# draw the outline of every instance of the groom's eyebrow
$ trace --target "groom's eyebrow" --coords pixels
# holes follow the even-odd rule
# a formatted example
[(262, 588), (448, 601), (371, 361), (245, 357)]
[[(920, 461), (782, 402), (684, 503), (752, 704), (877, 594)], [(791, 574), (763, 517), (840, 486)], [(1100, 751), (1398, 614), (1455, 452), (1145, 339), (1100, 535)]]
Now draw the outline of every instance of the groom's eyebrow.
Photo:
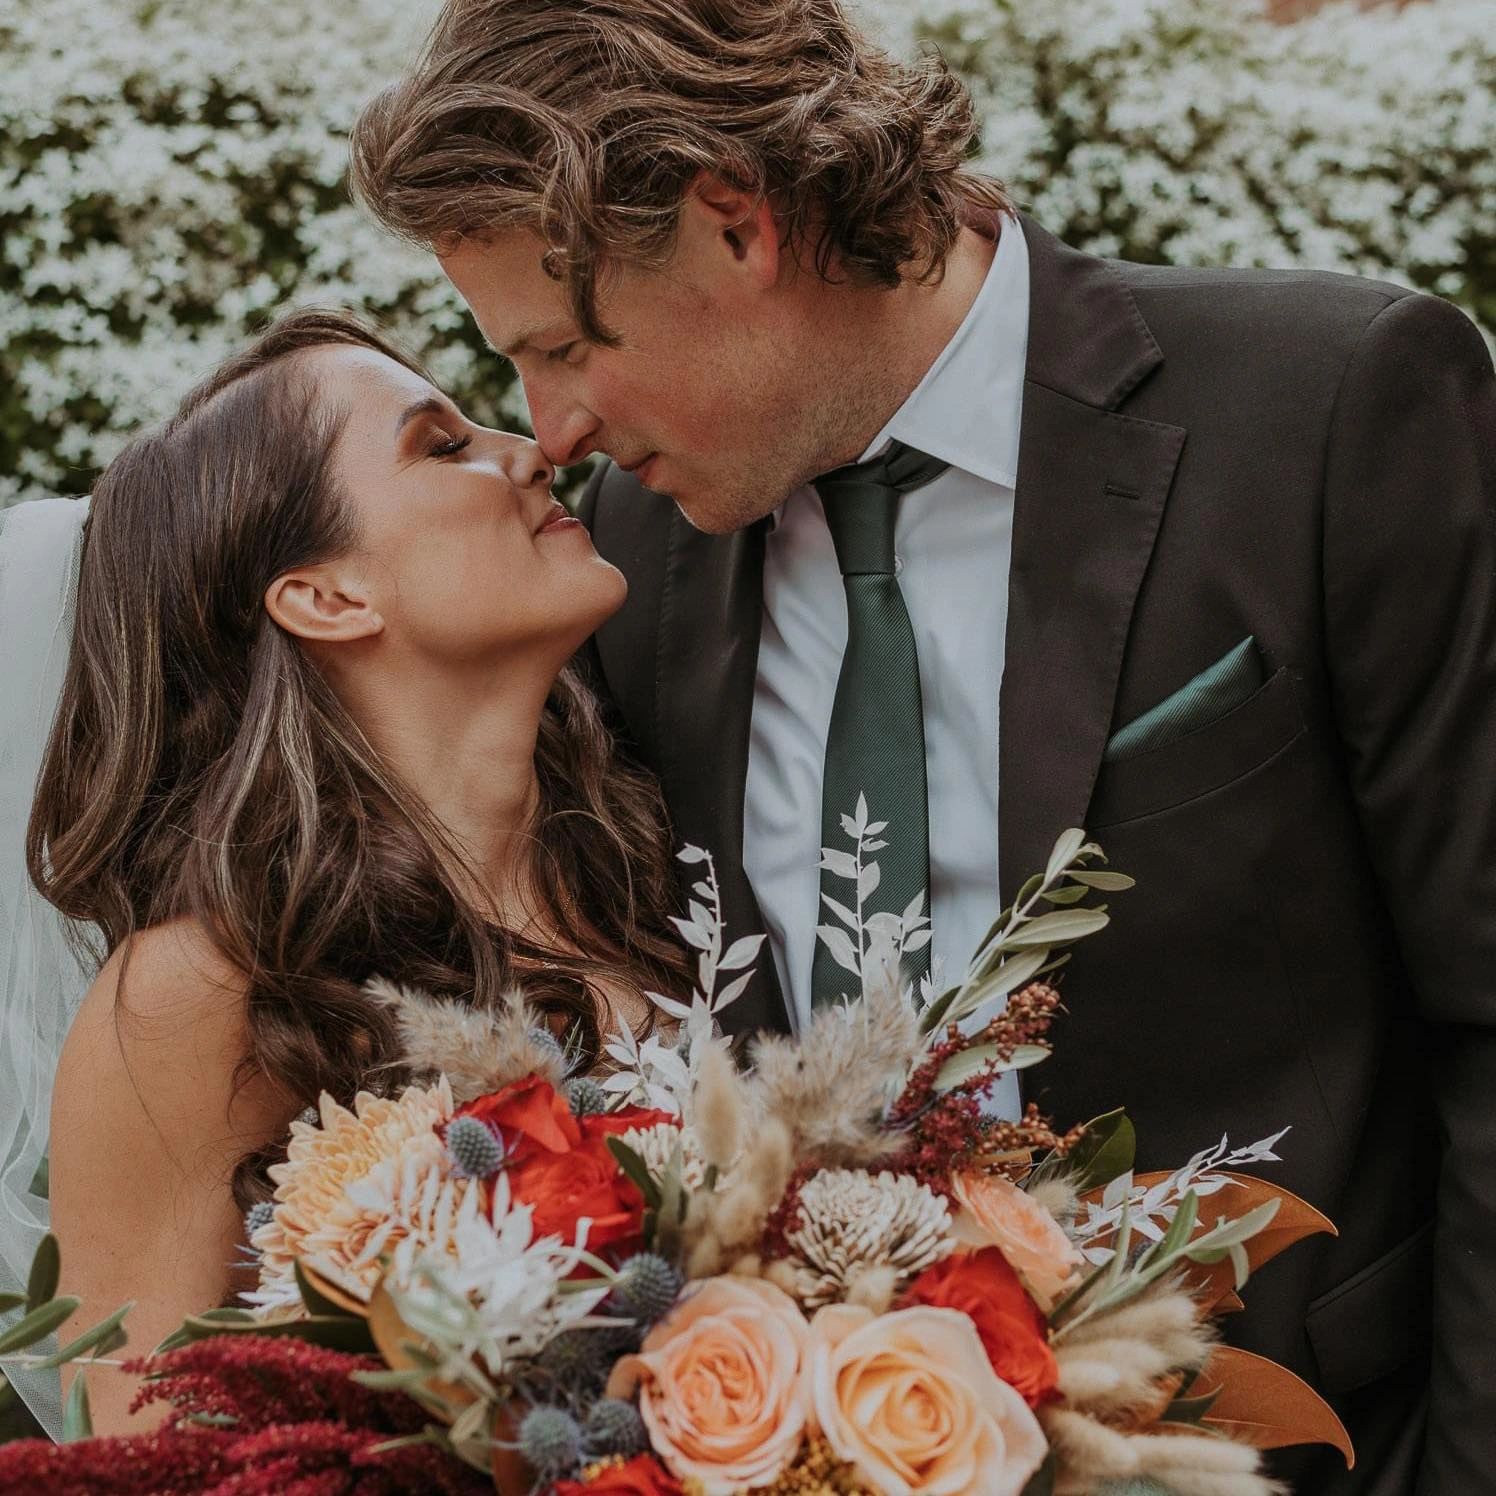
[(530, 346), (535, 340), (553, 337), (570, 326), (568, 322), (556, 321), (537, 328), (527, 330), (506, 346), (494, 349), (500, 356), (511, 360), (518, 354)]

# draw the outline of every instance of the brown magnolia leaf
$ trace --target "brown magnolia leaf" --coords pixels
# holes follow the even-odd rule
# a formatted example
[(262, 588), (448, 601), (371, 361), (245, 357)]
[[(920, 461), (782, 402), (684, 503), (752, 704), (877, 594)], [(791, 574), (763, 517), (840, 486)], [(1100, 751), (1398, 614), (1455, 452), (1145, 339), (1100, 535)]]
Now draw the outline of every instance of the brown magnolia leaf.
[(492, 1472), (497, 1496), (526, 1496), (535, 1486), (534, 1474), (515, 1446), (521, 1410), (516, 1404), (503, 1404), (496, 1409), (493, 1430)]
[[(407, 1347), (412, 1344), (427, 1348), (427, 1343), (406, 1325), (400, 1316), (382, 1278), (373, 1291), (367, 1309), (369, 1331), (383, 1359), (392, 1370), (405, 1370), (421, 1365)], [(449, 1425), (460, 1413), (477, 1400), (477, 1394), (463, 1385), (441, 1380), (431, 1375), (411, 1392)], [(429, 1401), (423, 1393), (441, 1402)]]
[(339, 1270), (332, 1262), (315, 1256), (308, 1256), (297, 1259), (299, 1268), (316, 1294), (348, 1312), (367, 1319), (369, 1312), (369, 1297), (366, 1289), (355, 1279)]
[(1216, 1399), (1203, 1419), (1203, 1426), (1260, 1449), (1270, 1449), (1323, 1442), (1341, 1452), (1348, 1469), (1354, 1468), (1355, 1456), (1351, 1439), (1334, 1411), (1307, 1383), (1285, 1368), (1266, 1359), (1227, 1345), (1215, 1347), (1191, 1393), (1202, 1395), (1216, 1391)]

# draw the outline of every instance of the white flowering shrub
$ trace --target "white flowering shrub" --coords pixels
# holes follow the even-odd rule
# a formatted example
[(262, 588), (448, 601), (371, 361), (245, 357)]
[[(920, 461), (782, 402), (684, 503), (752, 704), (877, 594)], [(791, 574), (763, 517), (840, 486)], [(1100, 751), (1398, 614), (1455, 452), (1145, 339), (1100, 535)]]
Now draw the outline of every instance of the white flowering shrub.
[[(0, 100), (0, 500), (83, 489), (130, 431), (166, 412), (184, 390), (275, 309), (308, 302), (358, 305), (392, 329), (476, 417), (522, 426), (524, 407), (506, 366), (489, 353), (432, 261), (387, 239), (348, 202), (343, 181), (347, 130), (362, 101), (402, 66), (434, 11), (435, 0), (331, 0), (314, 10), (270, 0), (25, 0), (0, 12), (6, 82)], [(903, 47), (933, 40), (971, 82), (985, 120), (981, 162), (1062, 239), (1102, 253), (1154, 261), (1320, 266), (1401, 280), (1461, 301), (1488, 329), (1496, 327), (1496, 45), (1489, 0), (1440, 0), (1366, 14), (1344, 4), (1291, 28), (1274, 27), (1238, 0), (862, 0), (871, 19)]]
[(0, 501), (47, 492), (80, 492), (131, 431), (166, 413), (185, 390), (276, 309), (307, 302), (362, 307), (429, 363), (436, 377), (478, 416), (512, 422), (520, 417), (506, 366), (488, 352), (433, 260), (393, 242), (350, 204), (344, 185), (347, 131), (361, 103), (400, 67), (416, 46), (434, 7), (400, 0), (339, 0), (311, 9), (274, 0), (28, 0), (0, 11), (0, 51), (7, 60), (0, 98)]
[(1491, 0), (1434, 0), (1367, 11), (1345, 0), (1294, 26), (1275, 26), (1244, 0), (937, 0), (911, 8), (901, 0), (864, 0), (873, 22), (896, 47), (934, 42), (968, 81), (984, 118), (980, 164), (1006, 182), (1021, 205), (1061, 239), (1096, 253), (1149, 262), (1321, 268), (1362, 274), (1427, 289), (1461, 303), (1491, 335), (1496, 325), (1496, 21)]

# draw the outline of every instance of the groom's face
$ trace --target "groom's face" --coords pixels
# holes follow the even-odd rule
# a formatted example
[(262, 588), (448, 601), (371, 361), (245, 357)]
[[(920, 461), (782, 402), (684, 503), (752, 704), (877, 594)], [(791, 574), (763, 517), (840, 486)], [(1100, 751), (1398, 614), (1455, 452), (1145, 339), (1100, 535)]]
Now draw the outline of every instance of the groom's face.
[(566, 467), (600, 451), (637, 474), (645, 487), (673, 498), (690, 521), (703, 530), (725, 533), (773, 511), (795, 487), (826, 466), (821, 414), (828, 406), (825, 368), (814, 374), (794, 344), (806, 334), (777, 294), (773, 266), (754, 265), (751, 236), (724, 236), (707, 211), (685, 213), (675, 255), (662, 271), (623, 268), (600, 282), (601, 322), (621, 339), (615, 348), (586, 343), (562, 287), (544, 274), (539, 238), (521, 230), (464, 241), (441, 261), (492, 347), (514, 364), (524, 387), (537, 440), (551, 463)]

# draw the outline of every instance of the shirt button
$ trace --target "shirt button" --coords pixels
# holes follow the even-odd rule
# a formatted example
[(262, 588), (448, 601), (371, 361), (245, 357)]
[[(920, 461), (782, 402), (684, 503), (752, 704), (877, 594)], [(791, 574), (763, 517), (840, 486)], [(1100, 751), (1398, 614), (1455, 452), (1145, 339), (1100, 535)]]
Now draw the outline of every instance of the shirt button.
[(896, 553), (894, 560), (894, 574), (896, 577), (902, 574), (904, 564), (901, 556)]

